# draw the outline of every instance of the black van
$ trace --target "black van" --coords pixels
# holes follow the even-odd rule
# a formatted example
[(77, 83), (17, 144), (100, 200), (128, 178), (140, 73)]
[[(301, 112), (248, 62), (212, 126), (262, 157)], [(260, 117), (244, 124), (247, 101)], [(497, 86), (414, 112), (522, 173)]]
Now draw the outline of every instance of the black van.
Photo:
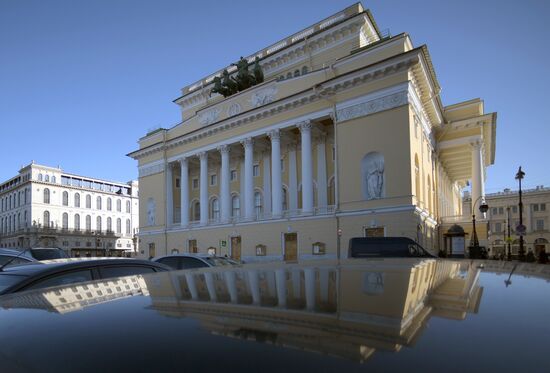
[(435, 256), (430, 253), (416, 242), (409, 238), (405, 237), (356, 237), (350, 239), (349, 244), (348, 257), (353, 258), (367, 258), (412, 257), (430, 257), (435, 258)]

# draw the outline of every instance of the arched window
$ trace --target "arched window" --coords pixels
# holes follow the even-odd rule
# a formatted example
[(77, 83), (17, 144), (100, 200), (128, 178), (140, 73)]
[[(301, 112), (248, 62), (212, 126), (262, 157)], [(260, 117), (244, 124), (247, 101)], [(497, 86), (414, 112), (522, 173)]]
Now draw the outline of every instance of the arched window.
[(52, 183), (56, 183), (56, 178), (57, 177), (53, 176), (52, 175), (51, 180)]
[(192, 206), (193, 212), (192, 210), (193, 216), (193, 220), (195, 221), (199, 221), (200, 219), (200, 202), (196, 200)]
[(80, 206), (80, 195), (79, 193), (75, 193), (74, 200), (74, 206), (79, 208)]
[(19, 207), (21, 204), (21, 193), (19, 190), (18, 195), (17, 203)]
[(232, 198), (232, 205), (231, 216), (234, 217), (239, 217), (240, 215), (240, 199), (238, 195), (234, 195)]
[(127, 201), (126, 202), (126, 213), (130, 213), (131, 211), (131, 204), (129, 200)]
[(254, 205), (256, 217), (260, 218), (262, 211), (262, 197), (261, 192), (257, 191), (254, 194)]
[(385, 191), (384, 158), (382, 154), (378, 152), (370, 152), (363, 157), (361, 164), (361, 177), (363, 196), (366, 200), (385, 198)]
[(38, 181), (43, 181), (43, 176), (40, 172), (38, 175)]
[(127, 219), (126, 222), (126, 233), (127, 235), (131, 235), (131, 224), (130, 219)]
[(85, 221), (86, 227), (86, 231), (91, 231), (91, 217), (90, 215), (86, 215)]
[(101, 231), (102, 229), (102, 221), (101, 216), (97, 216), (96, 221), (96, 231)]
[(62, 202), (63, 206), (68, 206), (68, 202), (69, 196), (67, 191), (63, 191), (62, 196)]
[(28, 188), (26, 188), (24, 192), (25, 192), (24, 195), (24, 203), (27, 204), (28, 198)]
[(45, 188), (43, 192), (43, 197), (44, 201), (42, 201), (46, 204), (49, 204), (50, 202), (50, 190), (47, 188)]
[(112, 210), (112, 201), (110, 197), (108, 198), (107, 199), (107, 210), (110, 211)]
[(120, 212), (122, 211), (121, 204), (121, 200), (119, 199), (117, 199), (116, 203), (117, 211)]
[(43, 216), (44, 227), (50, 227), (50, 214), (48, 210), (44, 211)]
[(119, 218), (117, 218), (117, 225), (116, 229), (117, 228), (116, 232), (119, 234), (121, 233), (121, 219)]
[(87, 194), (86, 197), (86, 208), (91, 208), (91, 195)]
[(62, 218), (62, 228), (64, 229), (68, 229), (68, 213), (63, 213)]
[(76, 230), (80, 230), (80, 216), (79, 214), (75, 214), (74, 219), (74, 229)]
[(50, 180), (49, 175), (45, 175), (44, 180), (45, 182), (49, 182)]
[(292, 78), (292, 72), (288, 72), (286, 77), (287, 79)]
[(24, 226), (27, 227), (28, 225), (28, 220), (27, 211), (24, 211)]
[(307, 66), (303, 66), (302, 69), (302, 75), (307, 74), (308, 72), (308, 68)]
[(300, 74), (300, 70), (298, 69), (294, 71), (294, 77), (298, 77)]
[(102, 208), (102, 200), (101, 196), (97, 196), (96, 201), (96, 208), (97, 210), (101, 210)]
[(220, 212), (219, 201), (217, 198), (212, 198), (211, 202), (210, 203), (210, 218), (216, 220), (218, 220), (220, 216)]
[(112, 232), (112, 221), (111, 217), (108, 217), (107, 220), (107, 226), (106, 228), (108, 232)]

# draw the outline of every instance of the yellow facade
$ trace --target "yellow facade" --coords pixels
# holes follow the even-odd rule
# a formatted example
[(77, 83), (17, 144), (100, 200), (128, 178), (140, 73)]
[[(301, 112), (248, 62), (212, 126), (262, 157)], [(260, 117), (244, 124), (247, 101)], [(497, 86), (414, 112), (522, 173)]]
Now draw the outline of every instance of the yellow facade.
[[(228, 97), (210, 93), (216, 73), (182, 89), (182, 96), (174, 100), (182, 109), (182, 122), (169, 129), (160, 129), (139, 139), (140, 148), (128, 155), (138, 160), (140, 179), (140, 238), (144, 256), (181, 252), (214, 250), (219, 254), (251, 261), (286, 259), (332, 258), (346, 255), (349, 238), (371, 234), (410, 237), (436, 253), (440, 246), (440, 227), (443, 217), (461, 215), (461, 190), (469, 180), (477, 197), (483, 195), (484, 169), (494, 162), (496, 114), (484, 114), (482, 101), (478, 99), (444, 107), (439, 96), (440, 89), (426, 46), (414, 47), (408, 34), (390, 36), (379, 31), (369, 11), (356, 4), (248, 57), (249, 61), (258, 56), (265, 75), (264, 82)], [(186, 189), (179, 184), (186, 178)]]

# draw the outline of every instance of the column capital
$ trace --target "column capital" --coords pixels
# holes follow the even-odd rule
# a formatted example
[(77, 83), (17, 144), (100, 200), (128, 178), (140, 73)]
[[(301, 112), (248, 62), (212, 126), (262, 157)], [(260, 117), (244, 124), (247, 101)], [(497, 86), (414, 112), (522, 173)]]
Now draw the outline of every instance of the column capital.
[(477, 140), (473, 140), (469, 143), (472, 148), (478, 150), (482, 148), (483, 146), (483, 141), (480, 139), (475, 139)]
[(230, 150), (230, 146), (228, 144), (225, 144), (218, 146), (217, 149), (221, 154), (229, 154)]
[(207, 152), (205, 151), (201, 151), (203, 152), (200, 152), (196, 154), (199, 159), (202, 160), (207, 159)]
[(181, 166), (182, 165), (187, 165), (188, 163), (188, 158), (186, 157), (182, 157), (178, 159), (178, 160)]
[(254, 142), (253, 138), (249, 137), (250, 138), (246, 138), (240, 141), (241, 145), (245, 148), (250, 147), (252, 147)]
[(287, 152), (294, 151), (298, 150), (297, 149), (297, 142), (293, 141), (286, 144), (286, 148)]
[(327, 137), (326, 133), (322, 132), (319, 132), (315, 137), (315, 142), (317, 145), (320, 144), (325, 144), (326, 142)]
[(311, 120), (306, 120), (296, 124), (296, 126), (300, 131), (301, 132), (306, 132), (310, 131), (312, 127), (312, 123)]
[(267, 133), (268, 137), (272, 140), (270, 141), (280, 141), (280, 130), (278, 129), (274, 129), (276, 130), (272, 130)]

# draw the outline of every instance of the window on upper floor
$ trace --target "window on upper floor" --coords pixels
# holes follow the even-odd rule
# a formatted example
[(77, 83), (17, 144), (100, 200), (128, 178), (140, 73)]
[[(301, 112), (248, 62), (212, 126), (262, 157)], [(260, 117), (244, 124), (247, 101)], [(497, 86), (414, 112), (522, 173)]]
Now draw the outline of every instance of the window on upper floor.
[(107, 198), (107, 210), (110, 211), (112, 210), (112, 200), (109, 196), (109, 198)]
[(499, 207), (498, 214), (499, 212), (499, 216), (500, 215), (504, 214), (504, 208), (503, 207)]
[(131, 233), (131, 223), (130, 219), (127, 219), (126, 222), (126, 235), (130, 235)]
[(516, 206), (512, 206), (512, 213), (514, 213), (514, 214), (518, 212), (518, 207)]
[(129, 200), (127, 201), (126, 202), (126, 213), (130, 213), (131, 211), (131, 204)]
[(494, 230), (495, 228), (495, 233), (500, 233), (502, 230), (502, 223), (495, 223)]
[(74, 206), (76, 207), (80, 207), (80, 195), (79, 193), (75, 193), (74, 198)]
[(67, 191), (63, 191), (62, 196), (62, 202), (63, 206), (68, 206), (68, 204), (69, 196)]
[(50, 179), (49, 175), (45, 175), (44, 180), (45, 182), (49, 182), (50, 180)]
[(97, 210), (101, 210), (102, 208), (102, 200), (101, 196), (97, 196), (96, 201), (96, 208)]
[(260, 172), (259, 165), (253, 165), (253, 175), (254, 177), (258, 177), (260, 176)]
[(230, 180), (232, 181), (236, 181), (237, 179), (237, 170), (231, 170), (230, 173)]
[(48, 204), (50, 204), (50, 190), (47, 188), (45, 188), (43, 192), (43, 203)]
[(536, 229), (537, 231), (541, 231), (545, 229), (544, 219), (537, 219), (536, 222)]
[(122, 201), (119, 199), (117, 199), (116, 204), (118, 213), (119, 212), (123, 211), (122, 210)]
[(547, 204), (544, 203), (540, 204), (540, 211), (546, 211), (546, 205)]
[(532, 207), (533, 211), (535, 212), (539, 211), (539, 205), (537, 204), (533, 204)]
[(89, 208), (90, 210), (91, 206), (91, 195), (87, 194), (89, 195), (86, 195), (86, 208)]
[(192, 188), (194, 189), (198, 189), (199, 185), (199, 181), (198, 178), (193, 178), (192, 181)]

